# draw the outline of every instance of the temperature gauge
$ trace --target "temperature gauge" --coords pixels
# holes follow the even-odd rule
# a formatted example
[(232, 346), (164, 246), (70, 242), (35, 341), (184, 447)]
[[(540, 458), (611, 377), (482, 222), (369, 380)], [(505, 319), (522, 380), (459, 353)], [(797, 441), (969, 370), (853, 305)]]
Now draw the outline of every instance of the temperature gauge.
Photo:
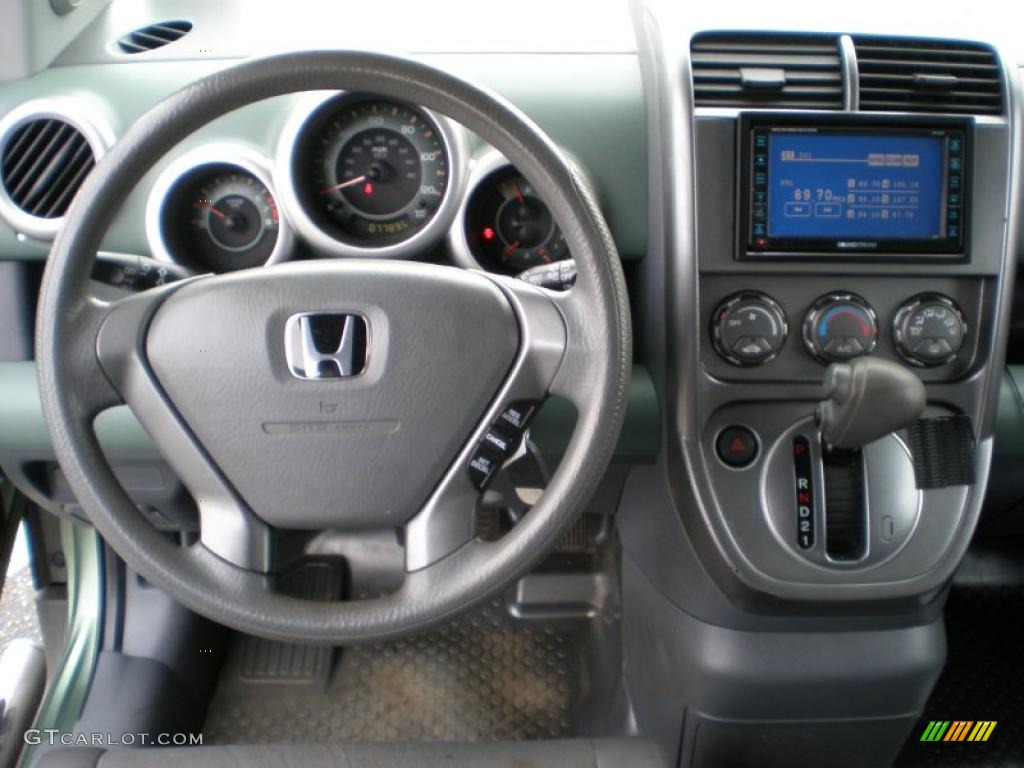
[(477, 261), (485, 268), (500, 273), (517, 274), (528, 268), (554, 263), (569, 258), (569, 251), (564, 237), (548, 208), (531, 184), (512, 167), (506, 165), (485, 178), (476, 189), (468, 203), (464, 222), (466, 242)]

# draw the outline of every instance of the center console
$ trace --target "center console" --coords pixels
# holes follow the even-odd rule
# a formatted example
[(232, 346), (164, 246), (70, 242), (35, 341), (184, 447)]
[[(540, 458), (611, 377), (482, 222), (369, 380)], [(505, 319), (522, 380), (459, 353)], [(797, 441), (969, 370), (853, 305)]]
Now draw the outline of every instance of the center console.
[[(664, 357), (648, 349), (653, 370), (662, 372), (666, 425), (664, 464), (627, 486), (618, 523), (623, 542), (627, 636), (626, 664), (641, 727), (675, 733), (682, 766), (815, 765), (823, 753), (834, 766), (890, 766), (917, 721), (946, 657), (942, 613), (946, 589), (967, 548), (979, 517), (992, 450), (995, 409), (1004, 360), (1020, 223), (1019, 75), (985, 44), (961, 41), (778, 32), (695, 32), (683, 45), (677, 35), (685, 20), (665, 3), (644, 27), (655, 52), (646, 67), (645, 88), (657, 95), (658, 108), (650, 110), (652, 233), (641, 316), (645, 336), (663, 331)], [(650, 659), (650, 636), (665, 653)]]
[[(695, 115), (699, 367), (696, 394), (711, 521), (732, 550), (724, 553), (747, 588), (788, 599), (822, 598), (835, 593), (896, 597), (923, 593), (947, 579), (966, 542), (987, 443), (988, 371), (999, 358), (1000, 290), (1003, 271), (1009, 135), (1006, 121), (947, 116), (755, 111), (712, 112)], [(822, 440), (814, 414), (828, 366), (865, 356), (888, 360), (910, 371), (926, 385), (928, 406), (920, 426), (896, 431), (872, 444), (838, 452)], [(914, 431), (950, 429), (954, 419), (960, 444), (945, 446), (956, 458), (914, 444)], [(925, 481), (925, 464), (971, 463), (947, 468), (958, 482)]]

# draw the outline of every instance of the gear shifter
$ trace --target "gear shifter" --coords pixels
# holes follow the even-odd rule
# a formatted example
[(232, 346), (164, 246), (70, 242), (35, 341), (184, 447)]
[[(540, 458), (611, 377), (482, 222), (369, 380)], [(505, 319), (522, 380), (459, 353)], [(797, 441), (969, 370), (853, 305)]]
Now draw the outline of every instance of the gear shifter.
[(926, 402), (925, 387), (918, 376), (900, 364), (875, 357), (858, 357), (847, 363), (834, 363), (827, 369), (824, 382), (827, 399), (817, 405), (816, 417), (823, 443), (833, 448), (858, 448), (912, 424), (923, 412)]

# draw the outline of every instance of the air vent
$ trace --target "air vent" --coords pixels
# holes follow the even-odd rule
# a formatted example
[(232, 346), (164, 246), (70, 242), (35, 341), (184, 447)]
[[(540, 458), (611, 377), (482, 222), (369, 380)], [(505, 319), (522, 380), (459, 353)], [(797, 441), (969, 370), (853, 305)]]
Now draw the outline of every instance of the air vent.
[(719, 33), (697, 36), (691, 44), (691, 54), (695, 105), (715, 107), (841, 109), (843, 105), (843, 89), (838, 41), (834, 38), (813, 36)]
[(955, 42), (939, 42), (904, 39), (863, 37), (854, 39), (859, 75), (859, 106), (864, 111), (899, 111), (941, 113), (1002, 114), (1002, 82), (998, 61), (992, 49), (979, 44)]
[(147, 26), (126, 34), (117, 41), (117, 45), (122, 52), (129, 54), (143, 53), (157, 49), (174, 42), (186, 35), (192, 28), (192, 23), (184, 20), (171, 20)]
[(95, 165), (96, 159), (92, 148), (83, 133), (70, 123), (59, 118), (36, 118), (27, 121), (9, 133), (0, 150), (0, 184), (12, 204), (28, 215), (40, 219), (56, 219), (64, 215), (85, 178)]

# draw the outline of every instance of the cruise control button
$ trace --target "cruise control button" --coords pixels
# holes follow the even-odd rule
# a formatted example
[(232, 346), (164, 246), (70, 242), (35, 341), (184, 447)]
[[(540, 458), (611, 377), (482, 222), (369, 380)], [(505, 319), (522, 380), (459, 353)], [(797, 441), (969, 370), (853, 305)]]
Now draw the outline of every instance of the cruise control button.
[(478, 449), (469, 462), (468, 472), (471, 480), (478, 490), (483, 490), (489, 483), (500, 466), (500, 461), (485, 450)]
[(511, 457), (517, 450), (522, 439), (521, 433), (511, 434), (505, 431), (495, 427), (491, 427), (485, 434), (481, 442), (482, 445), (489, 449), (503, 461)]
[(739, 468), (750, 465), (756, 457), (758, 449), (756, 438), (751, 430), (742, 426), (731, 426), (721, 431), (716, 442), (716, 451), (723, 462), (732, 467)]
[(498, 419), (499, 424), (515, 431), (522, 432), (526, 427), (536, 408), (535, 404), (527, 402), (520, 402), (506, 408), (501, 414)]

